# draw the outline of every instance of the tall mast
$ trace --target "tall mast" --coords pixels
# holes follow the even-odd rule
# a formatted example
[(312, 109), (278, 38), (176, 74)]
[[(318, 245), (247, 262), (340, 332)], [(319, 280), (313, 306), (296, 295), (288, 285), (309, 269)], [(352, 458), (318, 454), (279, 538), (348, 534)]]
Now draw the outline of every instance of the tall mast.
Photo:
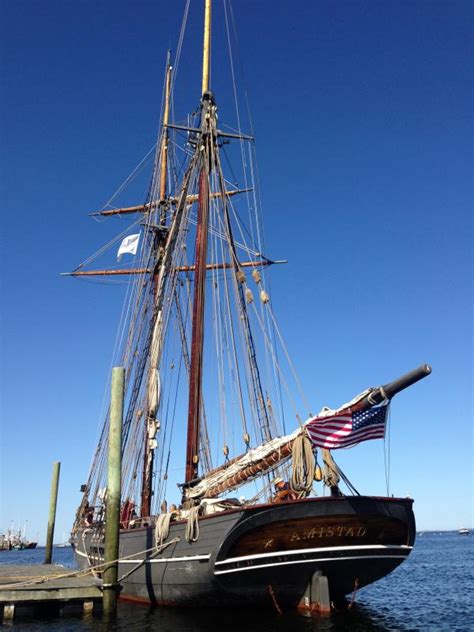
[[(154, 457), (154, 451), (156, 444), (155, 437), (158, 427), (156, 416), (159, 400), (158, 360), (159, 329), (161, 324), (157, 310), (155, 315), (154, 332), (150, 352), (150, 363), (148, 383), (148, 411), (145, 423), (145, 428), (142, 483), (140, 512), (142, 517), (150, 515), (152, 498)], [(168, 51), (166, 67), (165, 94), (161, 148), (159, 203), (160, 207), (160, 225), (164, 223), (166, 206), (168, 134), (171, 76), (172, 67), (170, 63), (170, 51)], [(155, 304), (157, 299), (158, 283), (159, 274), (158, 270), (163, 254), (163, 245), (159, 240), (158, 231), (155, 235), (156, 262), (153, 276)]]
[(209, 211), (209, 176), (212, 168), (211, 157), (215, 140), (215, 106), (209, 90), (210, 48), (211, 20), (211, 0), (205, 0), (202, 85), (201, 120), (200, 166), (197, 223), (195, 250), (196, 254), (195, 265), (191, 352), (186, 459), (185, 479), (186, 483), (197, 477), (198, 469), (200, 422), (202, 402), (202, 382), (204, 327), (205, 285)]

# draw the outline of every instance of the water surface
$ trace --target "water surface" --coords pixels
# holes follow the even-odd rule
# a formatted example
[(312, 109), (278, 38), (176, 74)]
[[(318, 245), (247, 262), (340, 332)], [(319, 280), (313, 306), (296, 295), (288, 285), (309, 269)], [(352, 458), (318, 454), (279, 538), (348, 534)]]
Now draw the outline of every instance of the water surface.
[[(474, 564), (474, 535), (460, 536), (455, 532), (425, 533), (417, 538), (414, 550), (408, 559), (390, 575), (376, 583), (359, 591), (352, 609), (338, 612), (325, 619), (314, 619), (294, 614), (279, 615), (273, 611), (255, 611), (249, 608), (236, 610), (156, 608), (120, 602), (117, 619), (108, 623), (99, 615), (88, 617), (73, 615), (46, 619), (18, 618), (10, 625), (11, 631), (40, 632), (125, 632), (131, 630), (147, 632), (276, 632), (372, 632), (407, 631), (474, 632), (473, 574)], [(44, 557), (44, 548), (31, 551), (0, 552), (0, 564), (41, 563)], [(53, 562), (70, 567), (74, 566), (71, 550), (54, 548)]]

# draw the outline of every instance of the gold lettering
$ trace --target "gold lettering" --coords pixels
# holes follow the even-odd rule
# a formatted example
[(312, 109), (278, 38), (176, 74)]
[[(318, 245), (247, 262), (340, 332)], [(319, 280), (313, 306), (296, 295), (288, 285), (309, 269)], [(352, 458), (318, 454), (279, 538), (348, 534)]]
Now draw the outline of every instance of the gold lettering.
[[(367, 530), (365, 526), (356, 526), (352, 527), (346, 526), (321, 526), (303, 530), (299, 532), (294, 530), (289, 541), (311, 540), (316, 538), (333, 537), (362, 537), (366, 534)], [(264, 549), (270, 548), (274, 546), (274, 538), (265, 541)]]
[(271, 539), (267, 540), (267, 541), (264, 546), (264, 549), (268, 549), (266, 548), (271, 547), (274, 541), (274, 539)]

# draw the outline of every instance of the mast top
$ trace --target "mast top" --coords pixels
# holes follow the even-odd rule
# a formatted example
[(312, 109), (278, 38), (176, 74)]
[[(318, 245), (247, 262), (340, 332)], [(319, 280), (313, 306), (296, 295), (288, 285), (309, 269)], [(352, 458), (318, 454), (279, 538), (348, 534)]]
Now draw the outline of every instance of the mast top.
[(209, 92), (210, 62), (211, 44), (211, 24), (212, 4), (212, 0), (205, 0), (205, 10), (204, 29), (203, 52), (202, 86), (202, 90), (201, 93), (203, 97)]

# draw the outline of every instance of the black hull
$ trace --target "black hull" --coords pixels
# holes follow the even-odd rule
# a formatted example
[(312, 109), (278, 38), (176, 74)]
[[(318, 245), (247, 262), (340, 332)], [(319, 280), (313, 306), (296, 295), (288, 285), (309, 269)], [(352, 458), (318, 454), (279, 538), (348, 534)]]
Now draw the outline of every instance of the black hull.
[[(139, 564), (145, 557), (143, 551), (153, 548), (155, 541), (154, 528), (121, 531), (120, 558), (129, 558), (119, 563), (119, 577), (133, 571), (122, 583), (121, 596), (127, 599), (156, 604), (198, 606), (270, 605), (275, 598), (281, 606), (296, 607), (301, 601), (314, 573), (319, 571), (328, 578), (331, 599), (335, 600), (390, 573), (410, 554), (415, 538), (415, 522), (410, 499), (362, 497), (317, 498), (272, 505), (261, 505), (219, 513), (199, 519), (200, 535), (197, 542), (189, 543), (184, 538), (185, 522), (172, 523), (167, 541), (180, 538), (159, 554), (147, 553), (145, 563)], [(72, 540), (79, 567), (100, 563), (103, 555), (103, 543), (90, 528), (77, 533)]]

